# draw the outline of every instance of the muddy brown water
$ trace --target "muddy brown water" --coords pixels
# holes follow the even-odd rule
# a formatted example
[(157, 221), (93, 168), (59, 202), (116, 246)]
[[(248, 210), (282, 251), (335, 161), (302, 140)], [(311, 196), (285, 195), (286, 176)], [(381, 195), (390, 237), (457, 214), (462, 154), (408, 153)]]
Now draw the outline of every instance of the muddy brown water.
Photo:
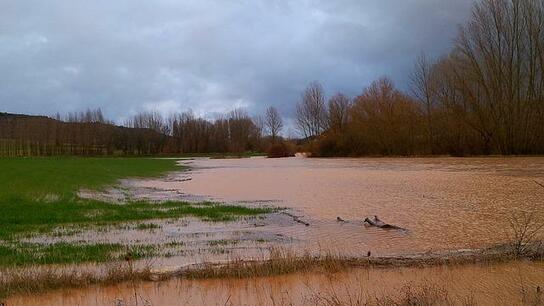
[[(248, 241), (266, 239), (266, 247), (277, 240), (283, 247), (351, 256), (364, 256), (368, 251), (383, 256), (478, 248), (504, 243), (508, 238), (509, 215), (522, 211), (544, 212), (544, 188), (534, 182), (544, 183), (544, 157), (525, 158), (424, 158), (408, 159), (382, 158), (360, 159), (309, 159), (303, 158), (271, 159), (259, 158), (224, 160), (197, 159), (187, 162), (193, 169), (188, 173), (175, 174), (166, 179), (137, 180), (130, 183), (142, 190), (166, 191), (196, 198), (256, 205), (284, 206), (311, 226), (286, 221), (285, 216), (276, 215), (264, 226), (256, 226), (259, 220), (231, 225), (234, 235), (223, 237), (229, 224), (211, 225), (196, 221), (184, 221), (194, 225), (163, 225), (162, 231), (177, 239), (202, 231), (224, 233), (209, 239), (251, 237)], [(149, 282), (102, 287), (96, 286), (79, 290), (62, 290), (38, 296), (16, 296), (8, 300), (8, 305), (135, 305), (134, 294), (138, 297), (138, 305), (195, 305), (279, 305), (292, 303), (296, 305), (316, 304), (315, 299), (337, 294), (343, 300), (358, 295), (367, 297), (398, 294), (405, 285), (419, 286), (428, 283), (447, 289), (449, 294), (461, 299), (468, 297), (483, 305), (520, 305), (524, 294), (531, 293), (538, 286), (544, 287), (544, 267), (541, 263), (513, 262), (505, 264), (418, 268), (356, 269), (330, 275), (323, 273), (300, 273), (276, 277), (239, 280), (173, 280), (155, 283)], [(161, 266), (175, 266), (184, 263), (243, 257), (261, 257), (260, 248), (241, 242), (233, 254), (205, 255), (195, 261), (191, 252), (184, 258), (175, 257), (159, 259)], [(387, 230), (365, 227), (361, 220), (374, 214), (387, 222), (408, 229), (405, 231)], [(336, 222), (337, 217), (343, 218), (347, 222)]]
[[(544, 158), (431, 158), (397, 159), (382, 158), (366, 159), (311, 159), (305, 158), (271, 159), (261, 158), (216, 160), (200, 159), (190, 162), (192, 180), (186, 181), (149, 180), (137, 182), (141, 186), (182, 191), (189, 194), (207, 197), (220, 201), (253, 201), (272, 200), (277, 205), (290, 208), (304, 220), (310, 223), (310, 227), (298, 226), (280, 227), (273, 230), (280, 234), (305, 242), (305, 248), (352, 255), (365, 253), (369, 250), (380, 255), (419, 253), (433, 251), (483, 247), (503, 242), (508, 238), (509, 216), (514, 213), (529, 210), (544, 211), (544, 188), (534, 182), (544, 182)], [(385, 230), (363, 227), (362, 222), (365, 217), (375, 215), (387, 222), (407, 229), (407, 231)], [(336, 222), (337, 216), (349, 222)]]
[(371, 300), (376, 298), (400, 296), (409, 286), (413, 290), (429, 286), (438, 290), (447, 292), (448, 297), (462, 305), (462, 302), (469, 301), (479, 305), (538, 305), (530, 303), (537, 301), (536, 287), (544, 283), (544, 263), (516, 262), (506, 264), (430, 267), (426, 268), (354, 269), (345, 272), (329, 274), (325, 273), (302, 273), (270, 277), (243, 279), (220, 279), (198, 280), (174, 279), (157, 283), (153, 282), (125, 283), (112, 286), (93, 286), (82, 289), (60, 290), (43, 295), (13, 297), (6, 301), (7, 305), (79, 305), (83, 306), (92, 305), (235, 305), (326, 305), (325, 300), (336, 298), (345, 305), (362, 305), (349, 302)]

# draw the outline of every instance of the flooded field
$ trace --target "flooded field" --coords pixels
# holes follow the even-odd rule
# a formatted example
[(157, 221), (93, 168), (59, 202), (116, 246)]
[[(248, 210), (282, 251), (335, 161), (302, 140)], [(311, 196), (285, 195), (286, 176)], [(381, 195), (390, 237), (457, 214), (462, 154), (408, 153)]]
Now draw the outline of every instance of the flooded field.
[[(122, 203), (127, 199), (160, 201), (175, 200), (200, 202), (206, 200), (257, 207), (278, 207), (283, 208), (261, 216), (246, 217), (227, 222), (209, 222), (192, 217), (149, 221), (144, 224), (128, 224), (106, 228), (83, 230), (66, 235), (38, 236), (28, 238), (25, 242), (107, 242), (148, 245), (159, 244), (166, 246), (156, 257), (138, 263), (152, 264), (153, 269), (167, 271), (197, 263), (222, 262), (241, 259), (266, 259), (270, 248), (283, 248), (297, 253), (330, 254), (348, 257), (378, 256), (383, 257), (468, 252), (505, 243), (509, 240), (509, 218), (521, 211), (536, 211), (541, 219), (544, 208), (544, 157), (528, 158), (431, 158), (315, 159), (299, 158), (277, 159), (254, 158), (240, 159), (198, 159), (181, 162), (191, 167), (190, 171), (176, 172), (161, 178), (122, 181), (122, 189), (107, 190), (99, 194), (83, 191), (78, 196)], [(336, 299), (347, 305), (361, 305), (354, 302), (401, 295), (406, 288), (425, 288), (428, 284), (456, 301), (472, 301), (479, 305), (514, 305), (533, 302), (537, 286), (544, 287), (544, 267), (542, 262), (516, 261), (496, 264), (390, 268), (352, 268), (340, 273), (316, 272), (247, 279), (220, 279), (198, 280), (174, 279), (158, 282), (140, 282), (57, 291), (37, 296), (12, 296), (6, 305), (305, 305), (309, 303), (331, 305), (330, 301)], [(363, 219), (374, 216), (403, 229), (382, 229), (365, 225)]]
[[(385, 158), (365, 159), (313, 159), (301, 158), (279, 159), (252, 158), (215, 160), (201, 159), (189, 162), (193, 169), (190, 173), (191, 180), (174, 181), (154, 180), (136, 182), (139, 186), (179, 191), (185, 194), (209, 198), (220, 201), (239, 202), (271, 201), (276, 205), (289, 208), (310, 226), (293, 225), (270, 228), (272, 232), (302, 243), (306, 249), (316, 249), (349, 255), (356, 255), (370, 251), (380, 255), (405, 254), (457, 249), (479, 248), (504, 242), (507, 238), (510, 215), (523, 210), (544, 211), (544, 188), (537, 183), (544, 183), (544, 158), (446, 158), (392, 159)], [(389, 223), (405, 228), (407, 231), (387, 230), (363, 227), (363, 219), (375, 215)], [(338, 222), (336, 217), (340, 217), (347, 222)]]

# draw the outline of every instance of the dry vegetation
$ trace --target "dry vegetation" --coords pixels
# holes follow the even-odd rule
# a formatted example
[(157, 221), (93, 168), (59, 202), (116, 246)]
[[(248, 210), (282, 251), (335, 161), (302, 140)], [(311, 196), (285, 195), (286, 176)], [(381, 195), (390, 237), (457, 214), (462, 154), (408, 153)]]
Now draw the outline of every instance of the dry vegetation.
[[(536, 206), (527, 211), (514, 211), (510, 214), (508, 222), (510, 226), (507, 233), (508, 241), (510, 241), (511, 251), (514, 256), (532, 256), (530, 255), (543, 257), (544, 252), (543, 246), (542, 244), (544, 240), (543, 232), (544, 228), (544, 216), (541, 211)], [(544, 188), (542, 184), (537, 181), (533, 181), (540, 187)]]
[(512, 214), (509, 220), (510, 227), (509, 236), (509, 241), (511, 241), (512, 253), (516, 256), (526, 256), (530, 254), (541, 253), (542, 245), (542, 230), (544, 227), (544, 222), (537, 211), (534, 210), (529, 212), (521, 212)]
[(528, 251), (521, 255), (513, 254), (508, 245), (501, 245), (487, 249), (463, 252), (436, 253), (416, 256), (382, 257), (348, 257), (335, 254), (315, 254), (305, 253), (301, 255), (286, 249), (272, 248), (268, 257), (255, 260), (240, 260), (234, 259), (227, 263), (218, 264), (210, 263), (199, 264), (175, 271), (152, 275), (154, 279), (164, 279), (174, 276), (179, 276), (187, 278), (239, 278), (262, 277), (299, 272), (320, 271), (329, 273), (336, 272), (350, 268), (379, 267), (388, 268), (397, 267), (424, 267), (446, 265), (462, 265), (480, 263), (488, 264), (509, 261), (519, 259), (540, 260), (544, 259), (544, 249), (534, 247), (536, 242), (527, 247)]
[(16, 294), (34, 294), (60, 288), (79, 288), (88, 286), (94, 284), (101, 284), (105, 285), (118, 283), (126, 281), (145, 280), (150, 279), (150, 270), (148, 267), (136, 270), (132, 268), (132, 263), (126, 262), (108, 264), (102, 274), (89, 271), (85, 272), (79, 267), (75, 267), (71, 269), (60, 269), (56, 267), (45, 268), (41, 267), (35, 269), (13, 270), (6, 270), (0, 271), (0, 298)]
[(329, 254), (321, 256), (313, 256), (308, 253), (298, 256), (293, 252), (284, 249), (272, 248), (269, 257), (265, 259), (252, 261), (242, 260), (233, 260), (227, 264), (209, 264), (199, 265), (192, 269), (183, 271), (179, 271), (175, 273), (188, 278), (243, 278), (269, 276), (285, 274), (297, 272), (310, 271), (318, 269), (330, 272), (338, 271), (346, 268), (352, 266), (355, 261), (341, 256), (333, 255)]
[[(379, 268), (424, 267), (446, 265), (461, 265), (479, 263), (498, 263), (522, 258), (531, 259), (542, 259), (544, 254), (527, 253), (522, 257), (512, 255), (507, 248), (502, 247), (479, 252), (427, 255), (419, 257), (395, 257), (381, 258), (377, 257), (351, 258), (331, 254), (317, 255), (304, 254), (297, 256), (294, 252), (281, 249), (272, 249), (269, 258), (255, 261), (234, 260), (226, 264), (200, 264), (169, 272), (157, 272), (150, 269), (149, 261), (142, 269), (133, 268), (132, 258), (128, 254), (124, 262), (107, 264), (102, 273), (84, 272), (79, 268), (66, 269), (37, 267), (32, 269), (0, 271), (0, 298), (16, 294), (34, 294), (58, 288), (72, 288), (83, 287), (93, 284), (112, 284), (122, 282), (153, 281), (164, 280), (174, 277), (193, 279), (226, 278), (251, 278), (272, 276), (300, 272), (314, 272), (331, 273), (343, 271), (352, 268)], [(308, 298), (318, 305), (399, 305), (434, 305), (438, 306), (453, 305), (474, 305), (470, 296), (461, 299), (448, 296), (447, 290), (433, 286), (414, 287), (406, 286), (398, 296), (367, 296), (364, 291), (339, 294), (336, 290), (319, 292)], [(526, 288), (519, 284), (525, 305), (540, 305), (542, 298), (540, 293), (535, 294), (534, 288)]]

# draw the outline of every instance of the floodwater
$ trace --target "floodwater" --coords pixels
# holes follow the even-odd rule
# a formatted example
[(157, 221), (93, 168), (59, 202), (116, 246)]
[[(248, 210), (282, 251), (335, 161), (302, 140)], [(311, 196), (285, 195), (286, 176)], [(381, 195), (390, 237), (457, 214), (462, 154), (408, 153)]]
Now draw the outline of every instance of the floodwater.
[[(544, 169), (544, 157), (525, 158), (425, 158), (311, 159), (303, 158), (269, 159), (263, 158), (183, 161), (192, 167), (190, 172), (174, 174), (167, 178), (131, 181), (131, 185), (139, 190), (151, 190), (157, 199), (169, 198), (172, 193), (183, 199), (208, 199), (225, 202), (285, 207), (290, 216), (279, 212), (265, 218), (231, 223), (208, 223), (190, 219), (161, 224), (162, 228), (146, 233), (133, 232), (140, 241), (186, 241), (184, 255), (158, 259), (161, 267), (174, 267), (193, 262), (225, 260), (243, 257), (264, 258), (260, 251), (274, 245), (301, 251), (313, 251), (349, 256), (365, 256), (369, 250), (373, 256), (406, 255), (482, 248), (507, 242), (510, 216), (526, 210), (544, 213)], [(534, 297), (537, 286), (544, 287), (544, 262), (511, 262), (500, 264), (448, 266), (417, 268), (356, 268), (340, 273), (313, 272), (253, 279), (197, 280), (172, 279), (168, 281), (128, 283), (105, 287), (97, 286), (75, 290), (62, 290), (36, 296), (16, 296), (9, 299), (7, 305), (294, 305), (319, 304), (335, 296), (348, 305), (349, 300), (398, 295), (405, 286), (419, 287), (429, 284), (446, 290), (449, 296), (457, 300), (471, 299), (479, 305), (518, 305)], [(231, 254), (198, 255), (203, 244), (208, 245), (217, 239), (241, 240), (231, 245)], [(365, 226), (362, 220), (374, 216), (407, 230), (386, 230)], [(100, 236), (108, 240), (126, 242), (135, 239), (130, 234), (113, 233)], [(291, 215), (310, 225), (293, 222)], [(195, 240), (194, 252), (190, 252), (191, 239)], [(62, 239), (81, 239), (77, 236)], [(339, 216), (346, 222), (337, 222)], [(221, 246), (221, 251), (229, 247)]]
[[(92, 286), (82, 289), (61, 290), (41, 295), (13, 297), (6, 301), (6, 305), (38, 305), (42, 306), (57, 305), (165, 305), (317, 305), (364, 305), (364, 301), (371, 301), (376, 298), (388, 297), (393, 298), (404, 294), (408, 287), (415, 291), (419, 288), (428, 287), (445, 292), (450, 299), (456, 301), (456, 306), (468, 301), (472, 303), (467, 305), (537, 305), (544, 300), (544, 296), (536, 294), (536, 287), (544, 285), (544, 263), (517, 262), (504, 264), (457, 266), (444, 266), (421, 268), (398, 268), (382, 269), (378, 268), (356, 269), (338, 273), (302, 273), (270, 277), (243, 279), (215, 279), (195, 280), (177, 279), (161, 282), (151, 282), (125, 283), (112, 286)], [(328, 304), (327, 300), (334, 301), (336, 297), (341, 304)]]
[[(536, 183), (544, 183), (544, 158), (421, 158), (319, 159), (298, 158), (278, 159), (255, 158), (245, 159), (199, 159), (190, 162), (192, 180), (177, 181), (154, 180), (138, 182), (140, 186), (182, 191), (187, 194), (230, 202), (274, 201), (274, 205), (289, 208), (311, 226), (279, 226), (271, 231), (302, 243), (301, 248), (311, 249), (353, 256), (371, 251), (378, 255), (408, 254), (435, 251), (480, 248), (505, 242), (508, 238), (510, 216), (521, 211), (544, 212), (544, 188)], [(386, 222), (402, 227), (407, 231), (377, 229), (363, 226), (363, 218), (376, 215)], [(340, 217), (348, 222), (337, 222), (336, 217)]]

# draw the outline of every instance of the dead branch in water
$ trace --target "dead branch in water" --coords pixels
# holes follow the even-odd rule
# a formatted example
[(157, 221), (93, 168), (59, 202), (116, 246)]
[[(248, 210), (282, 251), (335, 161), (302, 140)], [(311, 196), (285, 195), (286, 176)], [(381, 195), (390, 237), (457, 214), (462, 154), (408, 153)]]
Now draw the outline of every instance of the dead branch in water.
[(375, 215), (373, 219), (367, 217), (366, 219), (365, 217), (364, 223), (369, 225), (372, 226), (384, 229), (391, 229), (405, 231), (407, 230), (403, 228), (395, 225), (389, 224), (386, 223), (382, 221), (376, 216)]
[(310, 224), (309, 223), (304, 221), (300, 219), (300, 217), (287, 212), (281, 212), (284, 214), (292, 218), (293, 220), (294, 221), (298, 223), (302, 224), (306, 226), (310, 226)]

